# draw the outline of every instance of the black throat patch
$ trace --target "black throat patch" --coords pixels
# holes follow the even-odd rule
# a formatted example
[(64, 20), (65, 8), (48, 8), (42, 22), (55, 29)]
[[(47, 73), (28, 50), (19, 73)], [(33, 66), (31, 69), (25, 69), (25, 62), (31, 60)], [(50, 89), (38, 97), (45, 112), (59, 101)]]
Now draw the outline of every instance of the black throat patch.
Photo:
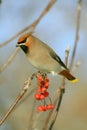
[(28, 47), (24, 45), (22, 45), (20, 46), (22, 50), (26, 53), (28, 52)]

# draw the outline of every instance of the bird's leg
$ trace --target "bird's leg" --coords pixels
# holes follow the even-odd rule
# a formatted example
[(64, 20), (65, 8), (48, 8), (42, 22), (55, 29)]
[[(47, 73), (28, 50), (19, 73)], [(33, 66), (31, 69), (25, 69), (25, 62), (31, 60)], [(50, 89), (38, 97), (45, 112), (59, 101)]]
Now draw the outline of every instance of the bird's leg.
[(41, 75), (45, 78), (46, 76), (47, 78), (47, 73), (39, 71), (37, 73), (37, 77), (39, 73)]

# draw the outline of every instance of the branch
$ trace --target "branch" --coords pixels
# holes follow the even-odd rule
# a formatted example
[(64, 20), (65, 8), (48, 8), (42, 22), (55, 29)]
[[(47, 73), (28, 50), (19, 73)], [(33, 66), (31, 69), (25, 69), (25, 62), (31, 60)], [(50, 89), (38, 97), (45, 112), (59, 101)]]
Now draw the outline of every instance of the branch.
[[(49, 128), (49, 130), (52, 130), (53, 127), (57, 117), (61, 103), (63, 96), (63, 95), (65, 91), (65, 77), (63, 77), (61, 86), (62, 87), (58, 88), (57, 93), (57, 99), (58, 99), (57, 102), (57, 107), (53, 117), (53, 119)], [(68, 46), (65, 52), (65, 64), (67, 67), (69, 53), (70, 51), (70, 47)], [(58, 98), (58, 97), (59, 97), (60, 98)], [(55, 98), (55, 100), (56, 100), (56, 99)]]
[[(30, 29), (30, 35), (32, 33), (36, 26), (42, 18), (45, 14), (46, 16), (46, 14), (50, 9), (52, 6), (56, 1), (57, 0), (50, 0), (50, 1), (39, 17), (30, 25), (25, 28), (16, 34), (12, 37), (2, 44), (1, 43), (0, 47), (2, 47), (6, 45), (17, 37), (21, 34), (29, 29)], [(33, 80), (33, 77), (37, 74), (33, 74), (30, 79), (29, 77), (25, 82), (22, 90), (17, 97), (14, 102), (8, 110), (5, 115), (0, 121), (0, 125), (4, 124), (3, 123), (7, 118), (13, 110), (24, 95), (27, 91), (29, 87), (31, 84), (31, 80)], [(12, 54), (5, 64), (1, 67), (0, 71), (1, 73), (4, 69), (5, 71), (5, 69), (11, 62), (16, 55), (19, 50), (19, 48), (18, 48), (16, 49), (15, 50), (13, 54)]]
[[(47, 115), (45, 122), (44, 120), (44, 125), (42, 130), (46, 130), (48, 128), (48, 124), (51, 118), (53, 111), (54, 110), (50, 110), (48, 114)], [(59, 98), (58, 97), (60, 92), (59, 91), (59, 90), (55, 92), (57, 93), (53, 96), (56, 96), (53, 98), (55, 98), (53, 102), (54, 106), (55, 106)]]
[[(42, 12), (41, 14), (33, 23), (22, 30), (9, 39), (7, 41), (0, 45), (0, 47), (2, 47), (6, 45), (13, 40), (18, 36), (29, 29), (30, 29), (30, 32), (29, 33), (31, 34), (37, 25), (43, 17), (45, 14), (46, 16), (46, 14), (50, 9), (52, 6), (56, 1), (57, 0), (50, 0), (50, 1), (46, 7)], [(13, 59), (17, 54), (19, 50), (20, 49), (16, 49), (13, 53), (12, 55), (11, 53), (11, 55), (5, 64), (1, 66), (3, 67), (0, 68), (0, 72), (4, 71), (7, 67), (12, 61)]]
[(30, 86), (33, 79), (37, 74), (38, 73), (34, 73), (33, 75), (32, 73), (32, 76), (25, 80), (23, 88), (19, 94), (18, 95), (16, 99), (15, 100), (6, 113), (0, 121), (0, 125), (2, 125), (7, 118), (11, 113), (16, 106), (25, 94), (27, 91), (29, 87)]
[(7, 67), (12, 61), (17, 54), (19, 52), (20, 48), (16, 48), (15, 51), (14, 51), (6, 62), (6, 63), (1, 66), (0, 68), (0, 72), (4, 71)]
[(82, 6), (82, 0), (78, 0), (77, 13), (77, 18), (76, 29), (76, 33), (75, 37), (74, 46), (73, 50), (70, 64), (69, 68), (71, 71), (73, 64), (76, 53), (77, 45), (79, 39), (79, 35), (80, 23), (81, 10)]
[(30, 31), (28, 32), (32, 33), (36, 26), (40, 21), (47, 13), (51, 8), (56, 1), (57, 0), (50, 0), (50, 1), (46, 7), (42, 12), (40, 16), (30, 25), (29, 25), (20, 31), (9, 39), (5, 42), (1, 44), (0, 43), (0, 47), (2, 47), (6, 45), (17, 37), (24, 32), (30, 29)]
[[(71, 67), (72, 68), (76, 53), (77, 46), (79, 34), (80, 24), (81, 8), (82, 6), (82, 0), (78, 0), (77, 13), (77, 20), (76, 31), (76, 35), (74, 45), (73, 51), (71, 59), (70, 67), (69, 67), (71, 71)], [(65, 91), (65, 78), (63, 78), (61, 87), (59, 89), (60, 94), (59, 92), (59, 98), (57, 106), (56, 111), (51, 124), (49, 128), (49, 130), (52, 130), (53, 127), (57, 117), (61, 103), (63, 96), (63, 95)], [(70, 51), (66, 51), (66, 54), (65, 62), (67, 66), (68, 56), (69, 53), (67, 53), (68, 52)]]

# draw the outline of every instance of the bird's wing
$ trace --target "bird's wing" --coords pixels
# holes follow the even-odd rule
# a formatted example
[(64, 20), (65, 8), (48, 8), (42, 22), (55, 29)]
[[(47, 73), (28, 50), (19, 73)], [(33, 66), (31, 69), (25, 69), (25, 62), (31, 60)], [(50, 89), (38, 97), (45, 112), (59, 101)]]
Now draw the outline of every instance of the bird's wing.
[(51, 47), (50, 47), (46, 44), (44, 42), (43, 46), (45, 47), (45, 50), (46, 48), (51, 57), (55, 60), (63, 67), (68, 71), (69, 71), (69, 70), (60, 58)]
[(55, 52), (53, 53), (54, 52), (50, 52), (50, 54), (52, 57), (53, 58), (63, 67), (67, 70), (69, 71), (69, 70), (60, 58)]

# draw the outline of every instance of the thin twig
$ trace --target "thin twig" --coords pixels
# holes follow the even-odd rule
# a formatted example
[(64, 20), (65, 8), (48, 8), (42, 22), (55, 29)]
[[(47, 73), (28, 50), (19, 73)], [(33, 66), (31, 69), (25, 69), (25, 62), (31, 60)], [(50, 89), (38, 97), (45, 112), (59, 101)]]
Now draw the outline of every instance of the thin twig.
[[(52, 130), (53, 127), (57, 117), (60, 107), (63, 96), (63, 95), (65, 91), (65, 77), (63, 77), (61, 86), (62, 87), (58, 88), (57, 92), (58, 90), (58, 95), (59, 99), (57, 100), (58, 102), (57, 103), (57, 107), (53, 117), (53, 119), (49, 128), (49, 130)], [(65, 64), (67, 67), (69, 53), (70, 49), (70, 47), (68, 47), (65, 52)]]
[[(50, 110), (47, 116), (45, 122), (44, 120), (44, 125), (42, 130), (47, 130), (48, 124), (51, 118), (53, 111), (54, 110)], [(58, 97), (60, 92), (58, 91), (60, 90), (56, 91), (55, 98), (53, 102), (54, 106), (56, 106), (56, 104), (59, 98)]]
[[(34, 102), (33, 102), (32, 111), (31, 111), (30, 119), (29, 119), (28, 129), (27, 130), (29, 130), (35, 127), (38, 122), (40, 122), (40, 116), (41, 114), (38, 114), (37, 111), (35, 110), (35, 106), (36, 106), (36, 100), (34, 100)], [(45, 78), (47, 77), (47, 74), (42, 72), (38, 71), (37, 75), (36, 75), (36, 79), (39, 74), (41, 76)], [(38, 88), (38, 82), (37, 82), (37, 86), (36, 86), (36, 93)], [(34, 120), (32, 123), (32, 119), (34, 117), (33, 121)], [(34, 119), (35, 119), (35, 120)]]
[(13, 103), (10, 107), (7, 112), (4, 116), (0, 121), (0, 125), (4, 124), (3, 123), (7, 118), (13, 110), (18, 103), (25, 94), (26, 93), (28, 89), (31, 84), (31, 82), (36, 75), (38, 73), (34, 73), (34, 75), (33, 73), (31, 77), (30, 77), (26, 80), (25, 80), (23, 88)]
[[(51, 8), (56, 1), (57, 0), (50, 0), (50, 1), (46, 7), (42, 12), (40, 16), (30, 25), (29, 25), (20, 31), (9, 39), (5, 42), (1, 44), (0, 43), (0, 47), (2, 47), (6, 45), (17, 37), (24, 32), (28, 30), (31, 34), (32, 33), (36, 26), (39, 22), (47, 13)], [(29, 30), (30, 28), (30, 32)]]
[[(43, 17), (45, 14), (46, 16), (46, 14), (50, 9), (54, 3), (55, 2), (57, 1), (55, 0), (50, 0), (50, 1), (39, 17), (30, 25), (25, 28), (16, 34), (8, 40), (2, 44), (1, 43), (0, 47), (2, 47), (6, 45), (18, 36), (29, 29), (30, 29), (30, 32), (29, 33), (31, 34), (39, 22)], [(0, 72), (4, 71), (7, 67), (12, 61), (14, 57), (15, 57), (19, 50), (18, 47), (11, 55), (4, 65), (2, 65), (1, 69), (0, 67)]]
[[(32, 33), (36, 26), (42, 18), (45, 14), (46, 16), (46, 14), (50, 9), (52, 6), (56, 1), (57, 0), (50, 0), (50, 1), (39, 17), (29, 26), (28, 26), (16, 34), (8, 40), (2, 44), (1, 43), (0, 47), (2, 47), (6, 45), (18, 36), (22, 33), (28, 30), (29, 28), (30, 30), (31, 28), (30, 33)], [(21, 99), (27, 91), (29, 86), (30, 84), (31, 86), (31, 80), (32, 80), (34, 75), (32, 75), (31, 78), (30, 78), (27, 80), (25, 82), (22, 90), (17, 97), (14, 102), (9, 109), (5, 115), (0, 121), (0, 125), (4, 124), (3, 123), (7, 118), (10, 114)], [(19, 50), (20, 49), (16, 49), (14, 52), (4, 65), (1, 67), (0, 72), (2, 72), (11, 62)]]
[(15, 57), (19, 51), (20, 49), (21, 48), (16, 48), (9, 58), (6, 62), (6, 63), (3, 64), (0, 68), (0, 72), (4, 71), (7, 67), (12, 61)]
[(82, 0), (78, 0), (77, 13), (77, 19), (76, 28), (76, 32), (74, 44), (73, 52), (72, 53), (71, 60), (69, 68), (71, 70), (73, 65), (76, 52), (78, 40), (79, 40), (79, 36), (80, 22), (81, 12), (82, 4)]
[[(56, 106), (57, 102), (60, 102), (59, 104), (61, 103), (60, 97), (63, 94), (60, 92), (61, 91), (61, 88), (58, 88), (58, 90), (56, 92), (55, 98), (53, 102), (54, 106)], [(46, 130), (48, 126), (48, 123), (49, 123), (50, 119), (51, 118), (53, 111), (51, 111), (48, 113), (47, 117), (44, 123), (44, 125), (42, 130)], [(65, 64), (67, 64), (67, 61), (68, 61), (68, 54), (69, 54), (70, 47), (68, 46), (65, 53), (65, 57), (67, 57), (65, 58), (66, 60), (65, 60)], [(56, 121), (57, 113), (55, 112), (55, 114), (54, 117), (55, 119), (52, 120), (52, 122), (49, 128), (49, 130), (50, 130), (51, 126), (53, 126), (53, 123), (55, 123), (55, 122), (53, 122), (53, 120)], [(62, 85), (61, 86), (62, 87), (62, 90), (64, 88), (64, 85), (65, 85), (65, 78), (62, 79)], [(58, 110), (59, 108), (57, 108)], [(60, 106), (60, 105), (59, 105)], [(57, 110), (56, 110), (57, 111)]]
[[(70, 67), (69, 67), (71, 71), (71, 67), (72, 68), (75, 57), (77, 47), (78, 37), (79, 37), (78, 34), (79, 34), (80, 22), (81, 10), (82, 4), (82, 0), (78, 0), (77, 13), (77, 20), (76, 31), (76, 35), (74, 45), (73, 51), (71, 59)], [(57, 117), (61, 103), (65, 89), (65, 78), (63, 78), (61, 87), (58, 89), (60, 89), (60, 93), (57, 107), (54, 117), (51, 124), (49, 128), (49, 130), (52, 130), (53, 127)], [(66, 57), (66, 64), (67, 62), (67, 58), (69, 57)], [(68, 54), (67, 52), (66, 54)]]
[[(21, 100), (23, 101), (19, 101), (21, 102), (17, 105), (17, 109), (19, 105), (20, 106), (24, 101), (25, 103), (26, 98), (27, 99), (34, 93), (35, 89), (36, 88), (32, 88), (32, 90), (30, 90), (28, 94)], [(16, 108), (15, 107), (15, 109), (16, 109)]]
[(29, 120), (28, 123), (29, 121), (28, 125), (27, 130), (32, 130), (32, 127), (34, 122), (32, 122), (33, 115), (35, 118), (35, 112), (34, 114), (35, 106), (34, 108), (36, 101), (35, 99), (32, 106), (32, 110), (30, 114)]

